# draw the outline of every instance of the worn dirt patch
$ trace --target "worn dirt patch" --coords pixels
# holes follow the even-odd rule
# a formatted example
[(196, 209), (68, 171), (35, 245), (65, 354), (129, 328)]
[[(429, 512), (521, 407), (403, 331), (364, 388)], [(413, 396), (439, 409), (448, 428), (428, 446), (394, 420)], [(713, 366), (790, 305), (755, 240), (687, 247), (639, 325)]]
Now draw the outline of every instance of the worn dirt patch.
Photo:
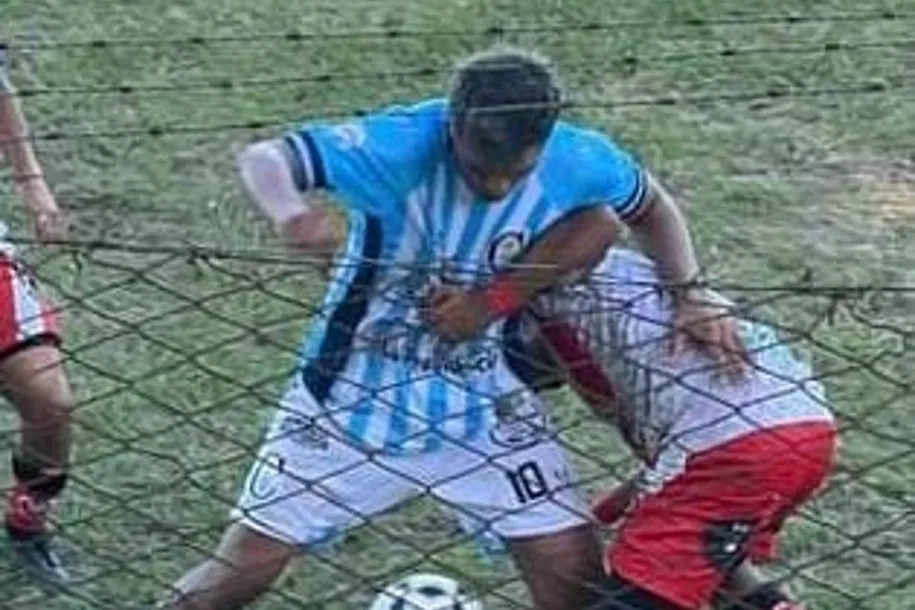
[(836, 156), (823, 163), (820, 168), (812, 172), (813, 176), (823, 177), (822, 185), (825, 189), (826, 199), (832, 202), (847, 200), (849, 194), (855, 194), (866, 215), (879, 222), (906, 221), (915, 221), (915, 162), (907, 159), (889, 159), (877, 157), (849, 156)]

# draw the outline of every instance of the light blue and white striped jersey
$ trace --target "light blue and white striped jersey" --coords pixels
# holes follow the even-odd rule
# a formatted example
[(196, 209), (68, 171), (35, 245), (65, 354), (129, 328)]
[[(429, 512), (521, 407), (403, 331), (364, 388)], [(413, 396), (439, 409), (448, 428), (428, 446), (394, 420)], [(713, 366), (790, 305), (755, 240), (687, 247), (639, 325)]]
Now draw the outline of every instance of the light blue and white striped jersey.
[(586, 206), (611, 205), (624, 220), (638, 214), (644, 201), (645, 179), (637, 163), (603, 135), (560, 122), (549, 139), (537, 166), (500, 201), (489, 203), (468, 190), (453, 159), (447, 129), (447, 102), (433, 99), (410, 107), (394, 107), (347, 123), (307, 125), (284, 137), (293, 153), (293, 175), (300, 189), (327, 188), (349, 211), (349, 236), (324, 302), (323, 315), (304, 342), (301, 366), (303, 379), (318, 402), (355, 443), (393, 453), (437, 450), (444, 439), (470, 440), (488, 432), (494, 421), (494, 399), (525, 389), (506, 363), (501, 339), (503, 323), (493, 324), (478, 338), (457, 345), (442, 341), (420, 321), (418, 305), (433, 281), (469, 286), (491, 274), (561, 217)]

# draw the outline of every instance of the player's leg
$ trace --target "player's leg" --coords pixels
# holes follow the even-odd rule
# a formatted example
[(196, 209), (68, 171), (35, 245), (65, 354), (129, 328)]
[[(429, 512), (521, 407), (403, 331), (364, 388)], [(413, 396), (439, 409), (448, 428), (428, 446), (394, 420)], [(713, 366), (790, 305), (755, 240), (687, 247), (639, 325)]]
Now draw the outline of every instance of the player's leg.
[(171, 610), (226, 610), (243, 607), (257, 599), (272, 587), (293, 558), (309, 547), (345, 530), (367, 523), (373, 516), (394, 506), (411, 495), (415, 487), (411, 481), (379, 465), (372, 457), (337, 437), (339, 431), (318, 415), (312, 398), (299, 379), (295, 379), (284, 397), (246, 480), (233, 516), (234, 522), (225, 534), (215, 554), (191, 570), (174, 585), (167, 601), (161, 607)]
[(582, 524), (557, 531), (533, 536), (519, 536), (508, 539), (508, 546), (517, 567), (530, 592), (536, 608), (543, 610), (586, 608), (593, 604), (598, 597), (601, 572), (600, 547), (596, 531), (592, 525)]
[[(587, 517), (586, 507), (573, 488), (573, 473), (562, 450), (548, 435), (543, 422), (530, 419), (524, 414), (516, 414), (511, 423), (499, 426), (486, 438), (454, 453), (463, 454), (459, 459), (445, 452), (439, 459), (446, 463), (439, 469), (446, 483), (430, 488), (456, 511), (466, 511), (475, 523), (487, 523), (493, 532), (505, 540), (538, 610), (566, 610), (586, 607), (593, 601), (602, 576), (599, 540)], [(461, 463), (463, 471), (456, 475), (453, 463)]]
[(295, 546), (282, 540), (262, 534), (242, 523), (234, 523), (227, 529), (213, 556), (193, 568), (175, 583), (169, 599), (158, 606), (170, 610), (232, 610), (245, 607), (263, 595), (280, 577), (298, 551)]
[(2, 257), (0, 261), (0, 389), (17, 412), (21, 423), (19, 443), (12, 456), (14, 484), (7, 494), (5, 528), (17, 553), (27, 566), (41, 576), (57, 583), (67, 581), (68, 575), (51, 544), (51, 533), (48, 522), (49, 510), (67, 483), (72, 439), (70, 413), (74, 401), (58, 348), (59, 332), (54, 313), (27, 272), (10, 258)]

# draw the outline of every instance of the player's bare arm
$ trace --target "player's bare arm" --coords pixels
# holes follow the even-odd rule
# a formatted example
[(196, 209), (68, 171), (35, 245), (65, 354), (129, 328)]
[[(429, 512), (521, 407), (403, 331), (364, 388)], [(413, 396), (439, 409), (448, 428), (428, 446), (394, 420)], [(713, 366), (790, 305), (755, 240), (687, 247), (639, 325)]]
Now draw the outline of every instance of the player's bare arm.
[(0, 147), (4, 156), (12, 168), (12, 179), (17, 189), (25, 201), (34, 223), (37, 235), (42, 241), (59, 241), (65, 237), (66, 231), (64, 220), (55, 198), (44, 177), (42, 169), (30, 140), (30, 133), (21, 105), (11, 82), (0, 60)]
[(671, 285), (677, 309), (674, 319), (674, 332), (672, 336), (672, 354), (683, 352), (685, 340), (690, 339), (710, 356), (728, 365), (729, 370), (737, 374), (744, 370), (747, 357), (746, 350), (737, 332), (736, 322), (724, 311), (712, 305), (703, 288), (695, 284), (700, 278), (700, 268), (690, 235), (686, 219), (672, 197), (655, 178), (647, 175), (646, 200), (639, 215), (626, 220), (643, 249), (658, 265), (663, 278)]
[(272, 222), (275, 229), (288, 246), (307, 254), (326, 258), (335, 248), (339, 240), (333, 230), (328, 211), (320, 205), (314, 205), (299, 190), (295, 184), (290, 154), (283, 140), (275, 139), (258, 142), (248, 146), (238, 155), (237, 166), (241, 181), (250, 198), (264, 215)]
[(599, 206), (576, 212), (558, 222), (530, 247), (515, 268), (499, 274), (485, 288), (467, 292), (443, 288), (431, 297), (428, 318), (438, 334), (451, 341), (467, 340), (477, 335), (494, 320), (520, 310), (536, 295), (572, 272), (588, 268), (599, 263), (607, 249), (620, 235), (621, 224), (609, 209)]

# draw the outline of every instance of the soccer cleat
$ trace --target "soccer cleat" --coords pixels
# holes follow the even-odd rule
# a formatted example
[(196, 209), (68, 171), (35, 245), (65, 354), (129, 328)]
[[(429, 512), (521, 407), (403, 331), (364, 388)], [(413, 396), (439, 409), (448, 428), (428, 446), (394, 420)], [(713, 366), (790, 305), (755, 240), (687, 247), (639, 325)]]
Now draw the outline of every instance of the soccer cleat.
[(7, 491), (7, 506), (5, 520), (5, 527), (10, 541), (10, 545), (28, 571), (42, 580), (52, 584), (61, 585), (67, 583), (70, 577), (52, 543), (53, 537), (50, 530), (48, 517), (51, 506), (50, 502), (37, 499), (29, 493), (26, 487), (20, 484)]

